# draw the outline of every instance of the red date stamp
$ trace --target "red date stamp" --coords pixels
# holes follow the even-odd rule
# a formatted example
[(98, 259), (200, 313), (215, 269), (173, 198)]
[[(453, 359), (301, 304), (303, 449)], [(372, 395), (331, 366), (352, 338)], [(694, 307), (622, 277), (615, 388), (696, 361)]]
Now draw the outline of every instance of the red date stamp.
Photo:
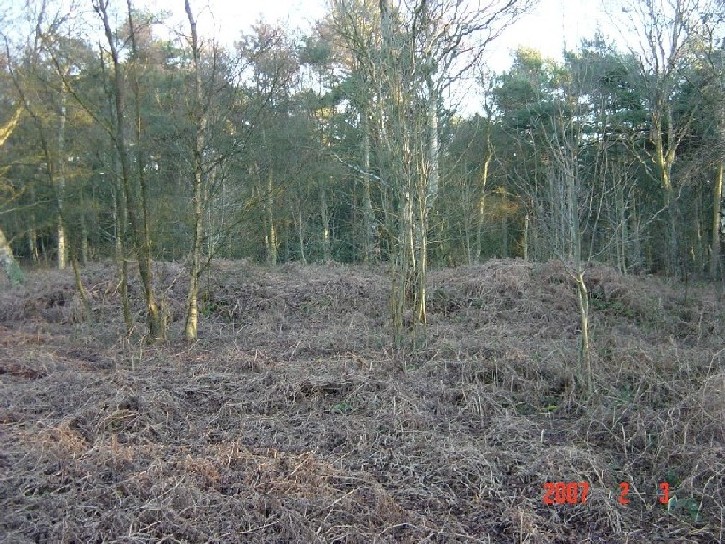
[[(590, 488), (589, 482), (581, 481), (583, 482), (548, 482), (544, 483), (544, 490), (543, 503), (548, 506), (555, 505), (565, 505), (586, 504)], [(658, 486), (658, 503), (665, 505), (669, 504), (669, 483), (665, 482), (661, 482)], [(630, 501), (628, 497), (630, 490), (630, 484), (622, 481), (619, 485), (619, 491), (618, 502), (622, 505), (627, 505)]]
[(543, 499), (544, 504), (549, 505), (560, 504), (585, 504), (586, 502), (590, 487), (587, 482), (546, 482), (544, 485), (545, 493)]

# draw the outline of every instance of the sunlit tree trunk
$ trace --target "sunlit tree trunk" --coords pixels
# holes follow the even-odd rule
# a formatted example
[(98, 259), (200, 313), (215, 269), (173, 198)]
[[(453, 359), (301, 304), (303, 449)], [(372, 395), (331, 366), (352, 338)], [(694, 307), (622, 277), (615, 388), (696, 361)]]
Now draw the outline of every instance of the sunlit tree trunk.
[[(582, 230), (580, 222), (580, 199), (583, 192), (580, 167), (580, 154), (582, 135), (576, 123), (575, 97), (569, 96), (561, 106), (554, 121), (547, 144), (552, 157), (550, 169), (550, 191), (561, 196), (561, 204), (552, 208), (559, 217), (553, 217), (551, 235), (559, 240), (554, 253), (562, 261), (575, 282), (580, 322), (579, 355), (578, 375), (589, 393), (593, 393), (593, 378), (589, 324), (590, 315), (588, 290), (585, 279), (585, 267), (587, 260), (583, 258), (582, 243)], [(575, 111), (572, 115), (564, 112)]]
[(267, 176), (267, 183), (265, 205), (265, 209), (268, 231), (266, 235), (267, 245), (267, 263), (271, 266), (276, 266), (278, 259), (278, 244), (274, 213), (274, 195), (273, 172), (270, 164)]
[(676, 204), (672, 180), (672, 171), (676, 156), (676, 147), (671, 143), (667, 145), (664, 138), (669, 142), (674, 141), (675, 134), (672, 125), (673, 121), (671, 108), (669, 104), (664, 104), (660, 106), (668, 117), (667, 127), (663, 126), (662, 117), (662, 112), (656, 112), (653, 116), (653, 138), (655, 146), (654, 162), (659, 173), (661, 186), (664, 196), (664, 203), (667, 210), (667, 229), (666, 248), (667, 254), (666, 265), (668, 272), (672, 275), (678, 275), (678, 233)]
[(490, 128), (487, 128), (487, 151), (482, 170), (481, 175), (480, 192), (478, 198), (478, 204), (476, 226), (476, 246), (474, 258), (474, 263), (479, 265), (483, 244), (483, 231), (485, 224), (485, 212), (486, 188), (489, 176), (490, 165), (493, 157), (490, 141)]
[(65, 91), (61, 91), (61, 100), (58, 135), (58, 146), (56, 176), (56, 195), (58, 211), (57, 228), (57, 250), (58, 268), (63, 271), (67, 265), (68, 249), (66, 239), (66, 232), (65, 223), (63, 219), (65, 211), (64, 209), (65, 191), (65, 164), (66, 160), (65, 153), (66, 102), (66, 95)]
[(205, 142), (205, 129), (206, 121), (202, 103), (203, 99), (201, 79), (200, 54), (196, 23), (188, 0), (185, 0), (185, 8), (190, 28), (194, 78), (193, 98), (194, 102), (192, 110), (194, 125), (194, 137), (192, 153), (193, 159), (193, 195), (192, 199), (194, 227), (191, 255), (191, 266), (187, 299), (185, 330), (185, 337), (187, 341), (193, 341), (197, 339), (198, 333), (198, 295), (201, 270), (202, 247), (204, 230), (204, 219), (203, 154)]
[(34, 226), (35, 224), (35, 218), (32, 213), (30, 219), (32, 226), (28, 230), (28, 248), (31, 259), (34, 264), (37, 264), (39, 261), (39, 253), (37, 243), (37, 232)]
[(638, 52), (641, 69), (640, 78), (646, 92), (645, 98), (648, 102), (651, 127), (650, 144), (650, 158), (655, 169), (667, 215), (664, 230), (665, 244), (664, 248), (665, 268), (672, 275), (680, 274), (680, 224), (676, 183), (673, 179), (673, 171), (678, 157), (677, 151), (690, 130), (703, 105), (694, 92), (687, 101), (675, 103), (678, 85), (689, 79), (689, 74), (682, 73), (683, 67), (687, 66), (701, 48), (701, 37), (698, 33), (706, 18), (707, 3), (699, 0), (628, 0), (623, 11), (628, 23), (634, 26), (641, 44)]

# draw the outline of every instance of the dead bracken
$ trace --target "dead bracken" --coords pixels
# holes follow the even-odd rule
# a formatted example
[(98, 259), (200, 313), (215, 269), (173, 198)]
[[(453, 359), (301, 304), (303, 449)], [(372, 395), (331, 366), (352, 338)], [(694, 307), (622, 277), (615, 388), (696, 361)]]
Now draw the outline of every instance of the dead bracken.
[[(32, 271), (23, 286), (3, 286), (0, 300), (0, 540), (11, 542), (452, 542), (534, 543), (719, 542), (725, 535), (725, 369), (723, 295), (715, 284), (685, 285), (654, 278), (622, 276), (609, 268), (593, 265), (586, 271), (591, 293), (595, 393), (590, 399), (576, 386), (577, 313), (575, 288), (562, 265), (497, 259), (480, 266), (432, 271), (429, 278), (429, 325), (425, 334), (412, 334), (404, 350), (392, 352), (386, 313), (389, 282), (383, 268), (334, 265), (270, 268), (222, 260), (201, 283), (199, 343), (183, 342), (184, 273), (177, 263), (157, 263), (155, 275), (173, 321), (168, 343), (149, 347), (140, 337), (125, 338), (112, 264), (91, 264), (82, 275), (93, 305), (92, 320), (85, 316), (74, 292), (72, 272)], [(543, 501), (545, 482), (583, 482), (590, 484), (586, 505), (547, 506)], [(674, 498), (667, 507), (657, 502), (658, 483), (667, 481)], [(629, 505), (617, 502), (621, 481), (630, 483)]]

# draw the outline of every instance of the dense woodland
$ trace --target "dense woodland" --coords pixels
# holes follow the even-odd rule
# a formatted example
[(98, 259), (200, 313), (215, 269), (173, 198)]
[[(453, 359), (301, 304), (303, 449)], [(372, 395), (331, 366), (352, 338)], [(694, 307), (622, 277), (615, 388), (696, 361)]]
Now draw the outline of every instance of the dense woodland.
[[(390, 264), (394, 332), (397, 340), (410, 323), (426, 323), (426, 270), (429, 267), (478, 263), (493, 256), (565, 262), (579, 289), (582, 330), (587, 331), (586, 262), (604, 262), (624, 272), (720, 278), (725, 202), (725, 6), (713, 0), (624, 0), (611, 15), (626, 29), (627, 45), (596, 35), (565, 52), (562, 63), (542, 57), (536, 50), (518, 49), (509, 69), (495, 74), (482, 63), (494, 39), (531, 6), (527, 0), (329, 0), (329, 13), (307, 34), (260, 21), (232, 49), (196, 32), (201, 3), (186, 0), (184, 25), (167, 25), (168, 15), (130, 1), (91, 0), (71, 8), (54, 0), (28, 2), (20, 14), (5, 13), (3, 50), (0, 54), (0, 256), (10, 277), (22, 281), (21, 268), (38, 263), (77, 270), (90, 261), (115, 259), (129, 328), (132, 320), (126, 289), (129, 267), (139, 267), (150, 337), (164, 338), (163, 309), (153, 286), (151, 262), (184, 261), (189, 272), (186, 338), (195, 339), (199, 299), (199, 277), (213, 258), (247, 259), (263, 262), (381, 262)], [(477, 114), (461, 115), (461, 88), (469, 111), (474, 103)]]

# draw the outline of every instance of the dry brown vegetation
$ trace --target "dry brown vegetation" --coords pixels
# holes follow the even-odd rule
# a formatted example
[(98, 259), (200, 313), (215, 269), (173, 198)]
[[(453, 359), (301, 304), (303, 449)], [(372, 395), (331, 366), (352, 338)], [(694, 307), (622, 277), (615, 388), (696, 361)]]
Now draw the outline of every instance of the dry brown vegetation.
[[(112, 265), (93, 265), (83, 273), (95, 312), (90, 320), (74, 292), (72, 273), (31, 272), (24, 287), (0, 286), (0, 541), (9, 542), (455, 542), (531, 543), (718, 542), (725, 538), (725, 301), (716, 286), (673, 284), (654, 278), (622, 277), (611, 269), (594, 266), (587, 273), (591, 292), (596, 395), (586, 400), (575, 386), (578, 322), (574, 285), (561, 265), (492, 260), (484, 266), (433, 271), (429, 282), (430, 323), (425, 337), (419, 334), (403, 353), (391, 353), (387, 325), (388, 282), (383, 269), (341, 266), (284, 266), (275, 271), (239, 262), (218, 262), (204, 281), (200, 341), (192, 346), (182, 343), (184, 274), (179, 264), (158, 264), (156, 274), (172, 316), (172, 338), (166, 346), (148, 347), (139, 337), (125, 341)], [(592, 486), (586, 505), (544, 505), (544, 482), (587, 482)], [(668, 507), (657, 503), (658, 484), (667, 480), (674, 498)], [(619, 505), (620, 482), (630, 482), (629, 505)]]

